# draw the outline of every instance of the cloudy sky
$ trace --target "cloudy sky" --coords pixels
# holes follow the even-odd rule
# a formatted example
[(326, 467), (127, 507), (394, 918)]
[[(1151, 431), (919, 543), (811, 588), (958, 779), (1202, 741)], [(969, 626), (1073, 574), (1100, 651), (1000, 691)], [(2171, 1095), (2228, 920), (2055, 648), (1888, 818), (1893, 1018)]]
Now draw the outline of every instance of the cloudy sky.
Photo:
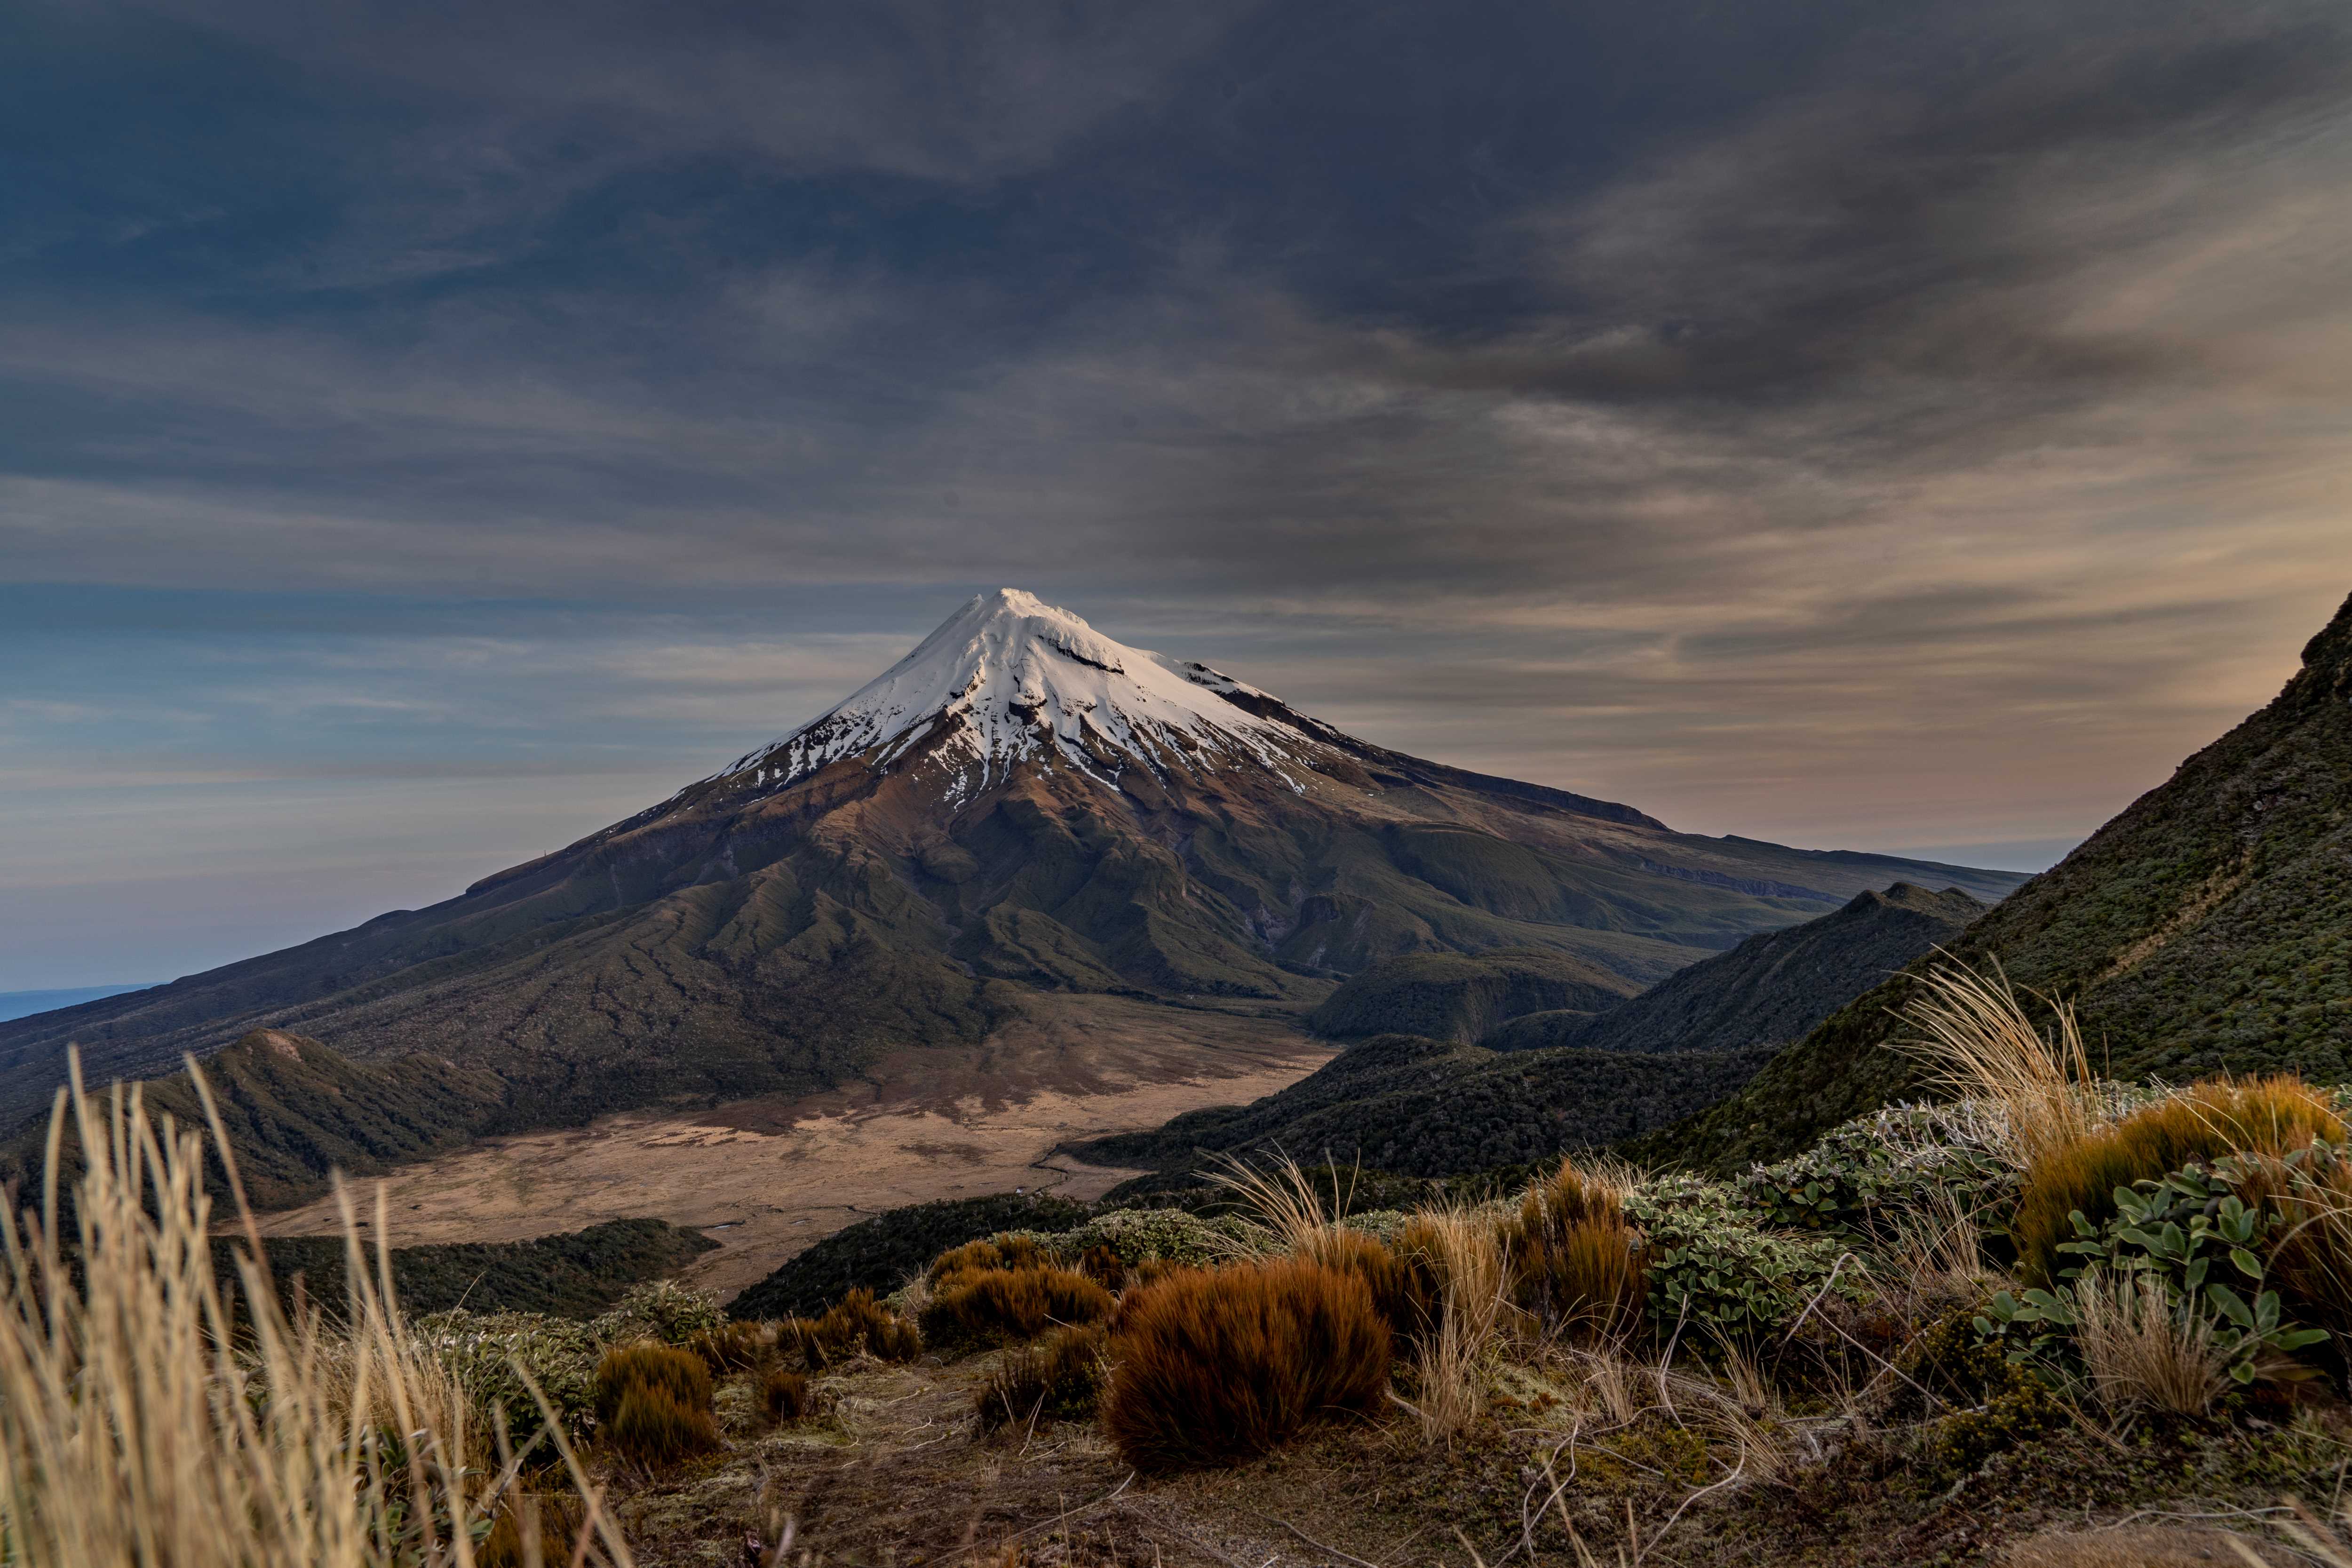
[(2341, 2), (1765, 0), (941, 4), (22, 0), (0, 26), (0, 989), (159, 980), (432, 899), (627, 814), (808, 717), (881, 668), (976, 588), (1025, 585), (1125, 640), (1208, 659), (1381, 743), (1633, 803), (1686, 829), (2036, 867), (2271, 694), (2351, 584), (2352, 22)]

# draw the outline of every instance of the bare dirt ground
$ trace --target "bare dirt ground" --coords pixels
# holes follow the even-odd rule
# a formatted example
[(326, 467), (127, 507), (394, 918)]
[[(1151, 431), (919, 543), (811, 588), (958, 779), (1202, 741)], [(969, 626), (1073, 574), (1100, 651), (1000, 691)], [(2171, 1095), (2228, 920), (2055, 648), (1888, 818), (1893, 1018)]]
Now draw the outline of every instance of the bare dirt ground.
[[(884, 1060), (856, 1087), (807, 1099), (751, 1100), (689, 1112), (623, 1114), (580, 1128), (494, 1139), (397, 1172), (384, 1182), (394, 1245), (521, 1239), (627, 1217), (656, 1217), (703, 1230), (721, 1245), (686, 1271), (691, 1282), (730, 1292), (756, 1280), (804, 1247), (856, 1220), (900, 1205), (1028, 1188), (1090, 1200), (1137, 1172), (1082, 1164), (1050, 1153), (1064, 1142), (1156, 1126), (1181, 1112), (1208, 1105), (1245, 1102), (1294, 1082), (1334, 1054), (1286, 1017), (1160, 1005), (1116, 996), (1044, 996), (1026, 1017), (970, 1050), (912, 1050)], [(264, 1217), (265, 1235), (333, 1234), (341, 1228), (333, 1201), (324, 1200)]]

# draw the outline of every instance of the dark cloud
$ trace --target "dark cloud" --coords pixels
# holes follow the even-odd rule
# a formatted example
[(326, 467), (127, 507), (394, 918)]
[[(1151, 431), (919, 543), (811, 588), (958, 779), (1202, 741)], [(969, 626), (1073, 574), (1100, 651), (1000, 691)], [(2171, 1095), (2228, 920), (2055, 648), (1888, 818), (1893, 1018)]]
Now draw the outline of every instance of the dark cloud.
[[(1032, 585), (1130, 639), (1213, 659), (1383, 741), (1624, 798), (1695, 826), (1885, 846), (2049, 839), (2083, 831), (2271, 688), (2340, 592), (2352, 321), (2339, 261), (2352, 243), (2352, 41), (2337, 6), (1787, 5), (1723, 8), (1496, 2), (1474, 6), (761, 6), (80, 5), (31, 8), (14, 25), (26, 89), (0, 102), (24, 174), (0, 266), (0, 647), (21, 673), (0, 731), (45, 790), (174, 775), (233, 754), (296, 790), (352, 765), (424, 778), (688, 777), (815, 710), (977, 586)], [(580, 816), (623, 802), (596, 784), (563, 795)]]

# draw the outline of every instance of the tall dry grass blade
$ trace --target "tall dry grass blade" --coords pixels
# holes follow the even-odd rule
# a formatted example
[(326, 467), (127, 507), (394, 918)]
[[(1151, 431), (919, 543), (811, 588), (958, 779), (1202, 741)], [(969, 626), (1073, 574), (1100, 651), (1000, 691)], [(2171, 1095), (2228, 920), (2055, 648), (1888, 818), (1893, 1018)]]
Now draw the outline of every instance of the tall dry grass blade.
[(1440, 1283), (1440, 1315), (1434, 1331), (1424, 1337), (1415, 1356), (1415, 1401), (1397, 1400), (1417, 1416), (1424, 1441), (1433, 1446), (1453, 1441), (1484, 1412), (1485, 1371), (1500, 1336), (1509, 1288), (1508, 1266), (1491, 1217), (1459, 1206), (1424, 1209), (1413, 1215), (1416, 1233), (1432, 1250)]
[(1287, 1251), (1316, 1261), (1324, 1261), (1349, 1194), (1339, 1191), (1339, 1168), (1331, 1165), (1334, 1201), (1328, 1209), (1311, 1175), (1289, 1154), (1277, 1149), (1272, 1161), (1262, 1164), (1228, 1153), (1218, 1154), (1206, 1179), (1229, 1193), (1253, 1211), (1253, 1224), (1264, 1234), (1269, 1250)]
[(1926, 1037), (1910, 1044), (1933, 1065), (1935, 1082), (1957, 1095), (1988, 1101), (2002, 1113), (2002, 1152), (2021, 1171), (2048, 1152), (2081, 1139), (2100, 1124), (2104, 1110), (2072, 1003), (2039, 995), (2053, 1015), (2054, 1026), (2048, 1035), (2036, 1026), (1996, 959), (1990, 977), (1954, 960), (1934, 965), (1920, 981), (1921, 991), (1896, 1015)]
[[(380, 1247), (374, 1273), (363, 1268), (346, 1196), (351, 1289), (346, 1321), (332, 1325), (315, 1306), (288, 1314), (253, 1244), (234, 1245), (227, 1283), (215, 1258), (204, 1134), (151, 1119), (136, 1086), (92, 1100), (75, 1059), (52, 1116), (40, 1213), (0, 1215), (0, 1241), (11, 1289), (0, 1305), (0, 1531), (10, 1563), (37, 1568), (167, 1562), (178, 1568), (243, 1568), (276, 1562), (337, 1568), (474, 1568), (477, 1535), (509, 1500), (520, 1460), (493, 1461), (465, 1389), (407, 1333), (390, 1294), (388, 1257)], [(591, 1498), (587, 1510), (602, 1563), (626, 1568), (628, 1551)], [(68, 1223), (60, 1186), (68, 1116), (81, 1163)], [(239, 1198), (236, 1217), (251, 1238), (251, 1215)]]

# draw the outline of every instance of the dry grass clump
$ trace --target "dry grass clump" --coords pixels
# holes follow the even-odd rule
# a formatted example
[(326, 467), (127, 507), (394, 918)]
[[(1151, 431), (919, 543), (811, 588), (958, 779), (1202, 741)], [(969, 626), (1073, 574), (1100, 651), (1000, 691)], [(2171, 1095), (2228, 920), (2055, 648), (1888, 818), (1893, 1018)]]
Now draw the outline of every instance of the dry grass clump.
[(698, 1333), (688, 1341), (687, 1348), (700, 1357), (714, 1377), (754, 1369), (775, 1355), (778, 1331), (772, 1322), (730, 1321)]
[(1011, 1426), (1033, 1426), (1041, 1420), (1082, 1418), (1094, 1412), (1107, 1374), (1109, 1335), (1100, 1324), (1091, 1324), (1057, 1331), (1035, 1344), (1012, 1351), (974, 1393), (974, 1408), (982, 1433)]
[(1589, 1340), (1619, 1339), (1639, 1321), (1649, 1284), (1639, 1235), (1622, 1215), (1626, 1186), (1615, 1177), (1580, 1171), (1565, 1159), (1549, 1177), (1531, 1184), (1503, 1234), (1514, 1300), (1548, 1332)]
[(2099, 1124), (2104, 1110), (2072, 1004), (2042, 996), (2053, 1014), (2055, 1030), (2048, 1036), (2035, 1026), (1996, 960), (1990, 978), (1958, 963), (1934, 965), (1920, 980), (1920, 990), (1899, 1016), (1927, 1037), (1918, 1047), (1935, 1065), (1935, 1081), (1961, 1098), (1988, 1101), (2000, 1111), (2007, 1154), (2020, 1170), (2085, 1137)]
[(936, 1286), (955, 1274), (1001, 1269), (1020, 1269), (1048, 1266), (1052, 1260), (1031, 1237), (1003, 1233), (997, 1237), (968, 1242), (939, 1255), (929, 1267), (928, 1279)]
[(1085, 1250), (1076, 1266), (1078, 1270), (1115, 1293), (1125, 1286), (1129, 1271), (1127, 1264), (1116, 1249), (1104, 1243), (1097, 1243)]
[(2060, 1143), (2049, 1144), (2028, 1168), (2011, 1227), (2021, 1271), (2031, 1283), (2048, 1284), (2062, 1263), (2058, 1247), (2076, 1237), (2070, 1215), (2078, 1209), (2095, 1225), (2115, 1212), (2112, 1193), (2138, 1180), (2158, 1178), (2192, 1162), (2208, 1162), (2236, 1152), (2275, 1156), (2308, 1147), (2315, 1138), (2342, 1139), (2346, 1128), (2325, 1095), (2290, 1075), (2240, 1081), (2209, 1080), (2147, 1105), (2117, 1122)]
[(2116, 1412), (2147, 1409), (2185, 1415), (2204, 1415), (2229, 1386), (2227, 1357), (2216, 1343), (2213, 1322), (2185, 1305), (2176, 1309), (2162, 1280), (2147, 1275), (2110, 1279), (2093, 1269), (2079, 1281), (2074, 1293), (2078, 1320), (2074, 1340), (2102, 1402)]
[[(232, 1249), (232, 1283), (216, 1273), (204, 1136), (150, 1118), (136, 1085), (93, 1105), (74, 1060), (51, 1120), (45, 1181), (33, 1211), (0, 1213), (7, 1285), (0, 1293), (0, 1533), (8, 1563), (34, 1568), (169, 1563), (174, 1568), (248, 1568), (257, 1563), (302, 1563), (308, 1568), (474, 1568), (526, 1460), (506, 1460), (461, 1385), (409, 1331), (394, 1301), (381, 1198), (372, 1267), (345, 1199), (346, 1289), (335, 1325), (317, 1308), (289, 1311), (280, 1305), (216, 1115), (211, 1131), (247, 1240)], [(559, 1426), (550, 1432), (579, 1501), (580, 1560), (627, 1564), (626, 1547), (586, 1486)], [(79, 1149), (69, 1171), (60, 1158), (69, 1120)], [(210, 1117), (211, 1094), (193, 1059), (187, 1068)], [(538, 1542), (517, 1542), (521, 1562), (539, 1563)]]
[[(1425, 1265), (1438, 1289), (1430, 1326), (1415, 1341), (1413, 1400), (1397, 1400), (1413, 1413), (1428, 1443), (1451, 1442), (1484, 1410), (1485, 1366), (1497, 1340), (1508, 1292), (1508, 1274), (1502, 1242), (1490, 1217), (1474, 1211), (1452, 1208), (1417, 1214), (1399, 1239), (1409, 1242), (1414, 1262)], [(1422, 1270), (1416, 1267), (1408, 1277), (1418, 1279)]]
[(789, 1341), (811, 1370), (821, 1370), (863, 1352), (887, 1362), (908, 1362), (922, 1354), (923, 1340), (915, 1323), (880, 1305), (869, 1289), (855, 1289), (815, 1319), (792, 1319), (778, 1326), (776, 1338), (779, 1348)]
[(1386, 1391), (1392, 1342), (1362, 1279), (1301, 1259), (1286, 1258), (1174, 1273), (1131, 1295), (1115, 1339), (1114, 1370), (1103, 1404), (1103, 1426), (1125, 1462), (1143, 1472), (1223, 1463), (1265, 1452), (1318, 1417), (1342, 1413), (1370, 1414), (1380, 1407)]
[(761, 1405), (771, 1421), (780, 1424), (798, 1421), (813, 1412), (815, 1403), (807, 1374), (788, 1369), (776, 1368), (765, 1374), (761, 1383)]
[(647, 1342), (614, 1348), (602, 1358), (596, 1371), (596, 1403), (600, 1440), (617, 1456), (646, 1465), (667, 1465), (721, 1447), (713, 1415), (713, 1386), (710, 1373), (702, 1358), (689, 1352)]
[(1081, 1273), (1055, 1267), (1036, 1267), (1011, 1269), (990, 1269), (950, 1276), (940, 1283), (920, 1318), (923, 1339), (942, 1350), (1034, 1338), (1049, 1328), (1102, 1321), (1111, 1314), (1114, 1300), (1102, 1286)]

